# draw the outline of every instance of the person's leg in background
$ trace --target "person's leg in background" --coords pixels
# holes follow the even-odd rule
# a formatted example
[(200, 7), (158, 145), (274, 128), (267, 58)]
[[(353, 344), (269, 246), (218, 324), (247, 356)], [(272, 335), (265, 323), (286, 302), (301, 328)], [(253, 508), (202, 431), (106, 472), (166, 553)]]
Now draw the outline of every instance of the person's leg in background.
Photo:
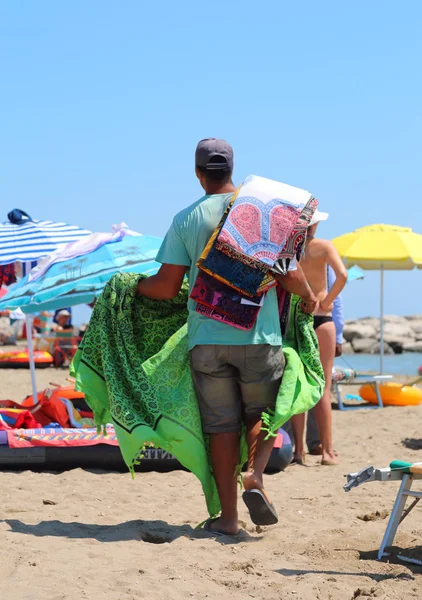
[(318, 426), (316, 421), (315, 412), (314, 408), (308, 412), (306, 428), (306, 443), (308, 450), (309, 454), (316, 455), (321, 455), (322, 451)]
[(330, 321), (322, 324), (315, 329), (319, 345), (321, 362), (323, 367), (325, 378), (325, 386), (324, 393), (321, 399), (314, 408), (322, 446), (322, 465), (334, 465), (339, 463), (337, 456), (333, 448), (332, 431), (331, 387), (332, 377), (332, 372), (335, 355), (336, 335), (334, 322)]
[(304, 442), (305, 419), (306, 415), (305, 412), (301, 414), (295, 415), (291, 418), (291, 424), (293, 432), (294, 442), (294, 452), (293, 461), (294, 463), (304, 465), (306, 461), (305, 457)]
[[(316, 421), (314, 409), (313, 409), (307, 413), (306, 426), (306, 443), (309, 454), (316, 455), (321, 455), (322, 451), (321, 443), (320, 443), (318, 426)], [(295, 441), (295, 436), (303, 440), (303, 430), (305, 426), (304, 422), (300, 426), (302, 429), (302, 435), (296, 421), (296, 430), (295, 432), (291, 418), (287, 423), (283, 425), (283, 428), (290, 437)], [(298, 453), (294, 452), (294, 457), (292, 462), (300, 462), (298, 461), (304, 453), (304, 445), (302, 440), (302, 448), (299, 444)], [(300, 450), (302, 450), (302, 455), (300, 454)]]

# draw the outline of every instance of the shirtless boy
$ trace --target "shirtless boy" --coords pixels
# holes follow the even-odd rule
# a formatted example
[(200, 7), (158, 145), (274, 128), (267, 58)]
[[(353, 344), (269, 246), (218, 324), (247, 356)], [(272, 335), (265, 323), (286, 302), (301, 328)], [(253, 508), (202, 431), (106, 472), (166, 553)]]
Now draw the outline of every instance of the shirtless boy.
[[(347, 272), (336, 249), (330, 241), (315, 238), (318, 223), (327, 219), (329, 214), (316, 211), (309, 227), (304, 256), (300, 262), (307, 281), (318, 300), (318, 306), (314, 314), (314, 328), (319, 341), (320, 355), (325, 377), (325, 388), (323, 396), (314, 409), (322, 447), (322, 465), (334, 465), (339, 463), (338, 458), (333, 448), (332, 437), (331, 388), (332, 372), (336, 347), (336, 331), (332, 316), (333, 302), (345, 286), (347, 279)], [(305, 414), (292, 417), (292, 424), (295, 440), (295, 462), (304, 463), (304, 436)], [(335, 274), (335, 281), (328, 292), (327, 279), (327, 265), (332, 267)]]

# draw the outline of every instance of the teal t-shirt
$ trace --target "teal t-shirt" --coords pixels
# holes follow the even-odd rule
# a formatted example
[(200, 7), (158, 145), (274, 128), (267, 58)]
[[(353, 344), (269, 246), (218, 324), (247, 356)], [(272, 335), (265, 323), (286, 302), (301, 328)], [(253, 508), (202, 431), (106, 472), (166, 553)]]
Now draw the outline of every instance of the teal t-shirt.
[[(198, 268), (196, 264), (228, 205), (233, 194), (205, 195), (192, 205), (176, 215), (159, 251), (156, 260), (161, 263), (186, 266), (189, 270), (188, 277), (191, 291), (198, 274)], [(282, 342), (276, 290), (272, 288), (268, 292), (253, 329), (249, 331), (245, 331), (200, 315), (196, 311), (196, 302), (189, 298), (188, 305), (189, 314), (188, 319), (189, 348), (203, 344), (234, 345), (264, 344), (275, 345), (281, 345)]]

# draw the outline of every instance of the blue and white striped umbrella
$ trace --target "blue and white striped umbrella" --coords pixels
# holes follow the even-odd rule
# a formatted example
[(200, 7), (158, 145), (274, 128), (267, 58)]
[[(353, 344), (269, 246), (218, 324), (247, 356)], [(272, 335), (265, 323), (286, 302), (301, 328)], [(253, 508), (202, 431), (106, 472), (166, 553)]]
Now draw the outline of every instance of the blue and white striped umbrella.
[(160, 266), (155, 259), (162, 242), (161, 238), (139, 235), (128, 235), (119, 241), (105, 244), (91, 252), (52, 264), (44, 273), (34, 280), (28, 275), (19, 282), (9, 287), (9, 291), (0, 301), (0, 310), (13, 309), (19, 307), (26, 314), (58, 309), (91, 302), (100, 295), (106, 284), (113, 275), (120, 272), (128, 272), (152, 275), (156, 273)]
[(10, 220), (0, 224), (0, 265), (10, 264), (16, 262), (29, 263), (33, 263), (46, 256), (52, 253), (60, 247), (68, 243), (73, 242), (81, 238), (91, 234), (91, 231), (76, 226), (58, 222), (23, 219), (21, 223), (17, 224), (10, 221)]

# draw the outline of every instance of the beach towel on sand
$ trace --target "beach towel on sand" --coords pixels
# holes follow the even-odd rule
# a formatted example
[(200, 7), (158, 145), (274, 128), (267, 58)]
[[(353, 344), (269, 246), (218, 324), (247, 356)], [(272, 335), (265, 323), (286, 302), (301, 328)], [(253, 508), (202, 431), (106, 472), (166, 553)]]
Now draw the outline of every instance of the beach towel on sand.
[[(139, 275), (126, 273), (116, 275), (110, 280), (95, 305), (88, 330), (73, 360), (71, 373), (76, 379), (77, 389), (85, 393), (87, 402), (93, 410), (97, 426), (113, 423), (124, 460), (131, 472), (141, 456), (145, 444), (151, 443), (168, 451), (197, 476), (202, 485), (210, 515), (215, 516), (221, 509), (207, 449), (207, 440), (202, 432), (201, 422), (190, 370), (186, 320), (188, 291), (185, 285), (175, 300), (157, 301), (137, 296), (136, 291)], [(312, 326), (312, 318), (298, 309), (298, 299), (293, 299), (290, 314), (291, 326), (285, 340), (286, 368), (275, 411), (263, 416), (266, 430), (273, 435), (291, 416), (312, 408), (322, 395), (324, 382), (316, 338)], [(241, 460), (246, 459), (246, 446), (243, 440)]]

